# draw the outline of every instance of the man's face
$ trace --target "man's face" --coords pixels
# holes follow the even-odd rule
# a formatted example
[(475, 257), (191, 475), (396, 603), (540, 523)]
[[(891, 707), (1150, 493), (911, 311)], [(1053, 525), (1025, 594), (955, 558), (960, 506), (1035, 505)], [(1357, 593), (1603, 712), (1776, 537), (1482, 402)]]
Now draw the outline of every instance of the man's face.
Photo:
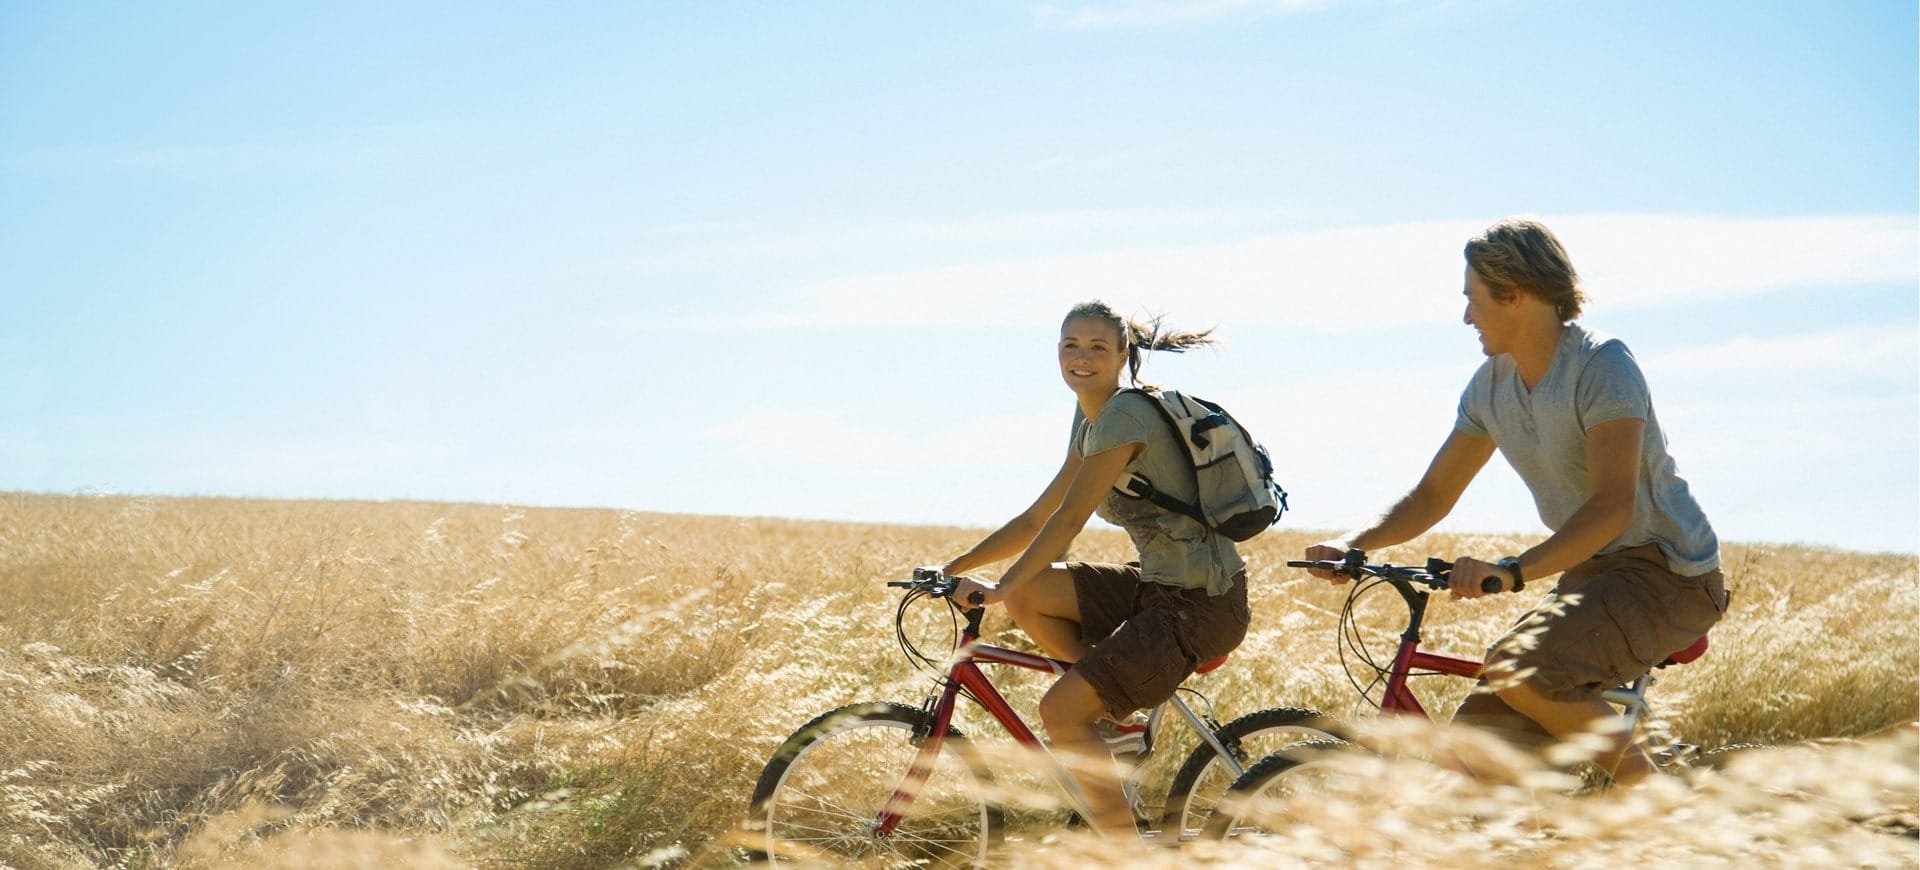
[(1465, 284), (1463, 292), (1467, 299), (1463, 321), (1478, 332), (1483, 351), (1488, 356), (1509, 352), (1514, 322), (1518, 313), (1518, 296), (1506, 302), (1497, 300), (1475, 270), (1470, 265), (1465, 268)]

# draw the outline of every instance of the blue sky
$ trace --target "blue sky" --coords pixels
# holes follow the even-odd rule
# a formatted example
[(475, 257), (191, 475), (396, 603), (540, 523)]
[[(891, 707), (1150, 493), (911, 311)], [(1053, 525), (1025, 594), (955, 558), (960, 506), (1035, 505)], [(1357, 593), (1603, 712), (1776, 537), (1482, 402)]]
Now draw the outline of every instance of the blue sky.
[[(1148, 379), (1226, 402), (1277, 453), (1299, 527), (1339, 529), (1365, 522), (1407, 489), (1448, 430), (1456, 396), (1480, 358), (1460, 315), (1460, 244), (1507, 214), (1536, 214), (1561, 232), (1594, 300), (1584, 322), (1626, 339), (1647, 371), (1674, 456), (1724, 538), (1912, 551), (1920, 546), (1920, 95), (1914, 3), (1584, 3), (1447, 0), (884, 3), (0, 3), (0, 489), (309, 498), (428, 499), (989, 526), (1025, 507), (1063, 457), (1071, 400), (1052, 362), (1059, 313), (1087, 297), (1219, 332), (1223, 348), (1148, 363)], [(1539, 528), (1523, 489), (1496, 459), (1443, 528), (1505, 532)]]

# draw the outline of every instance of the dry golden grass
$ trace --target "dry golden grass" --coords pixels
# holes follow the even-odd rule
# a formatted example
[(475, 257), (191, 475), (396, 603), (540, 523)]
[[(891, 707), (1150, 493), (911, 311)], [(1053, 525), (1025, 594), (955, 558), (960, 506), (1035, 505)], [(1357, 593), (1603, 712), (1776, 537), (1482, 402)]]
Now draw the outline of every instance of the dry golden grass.
[[(5, 495), (0, 507), (0, 867), (571, 867), (725, 865), (738, 859), (726, 846), (762, 763), (785, 735), (818, 712), (857, 700), (917, 701), (926, 681), (899, 656), (891, 634), (896, 595), (881, 582), (964, 549), (980, 531), (467, 505)], [(1124, 855), (1136, 863), (1581, 866), (1634, 862), (1736, 864), (1774, 854), (1787, 863), (1912, 866), (1915, 809), (1916, 719), (1920, 719), (1920, 589), (1914, 556), (1734, 544), (1724, 554), (1735, 603), (1706, 659), (1664, 675), (1652, 698), (1664, 721), (1692, 742), (1795, 744), (1716, 777), (1577, 801), (1462, 780), (1356, 793), (1287, 837), (1252, 846)], [(1226, 716), (1285, 703), (1350, 715), (1357, 699), (1333, 656), (1340, 591), (1280, 566), (1319, 534), (1276, 530), (1248, 545), (1256, 625), (1232, 665), (1197, 682)], [(1433, 607), (1429, 647), (1473, 656), (1524, 609), (1530, 596)], [(1063, 832), (1011, 851), (1009, 864), (1040, 867), (1122, 859), (1105, 845)], [(1521, 539), (1434, 535), (1381, 557), (1512, 551)], [(1120, 559), (1128, 546), (1116, 532), (1083, 535), (1076, 557)], [(1386, 601), (1367, 617), (1384, 652), (1401, 615)], [(1466, 688), (1453, 680), (1427, 688), (1434, 709), (1449, 709)], [(1029, 706), (1045, 685), (1021, 675), (1010, 694)], [(1360, 838), (1368, 819), (1391, 835)], [(1475, 825), (1453, 808), (1472, 804)]]

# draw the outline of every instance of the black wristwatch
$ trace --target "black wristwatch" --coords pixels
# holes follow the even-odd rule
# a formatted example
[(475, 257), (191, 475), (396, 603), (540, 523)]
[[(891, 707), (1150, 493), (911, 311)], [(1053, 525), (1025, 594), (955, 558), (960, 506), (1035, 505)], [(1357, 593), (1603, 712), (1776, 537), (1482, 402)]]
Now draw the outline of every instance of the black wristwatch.
[(1524, 589), (1524, 581), (1521, 570), (1520, 557), (1516, 556), (1508, 556), (1502, 558), (1495, 564), (1499, 567), (1508, 570), (1511, 574), (1514, 580), (1512, 591), (1517, 592)]

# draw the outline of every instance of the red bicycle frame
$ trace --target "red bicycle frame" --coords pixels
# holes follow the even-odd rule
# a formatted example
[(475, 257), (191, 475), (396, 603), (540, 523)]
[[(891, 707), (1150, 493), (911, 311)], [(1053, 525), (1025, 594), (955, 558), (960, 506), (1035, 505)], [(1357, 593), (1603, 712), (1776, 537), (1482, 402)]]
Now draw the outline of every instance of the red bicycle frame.
[[(1380, 707), (1382, 711), (1431, 717), (1408, 687), (1407, 681), (1416, 671), (1467, 678), (1479, 679), (1484, 667), (1482, 662), (1450, 656), (1419, 651), (1420, 631), (1428, 594), (1415, 589), (1406, 578), (1384, 577), (1406, 601), (1410, 611), (1409, 620), (1395, 655)], [(1646, 710), (1643, 690), (1653, 682), (1650, 674), (1641, 677), (1629, 687), (1605, 692), (1604, 699), (1627, 708), (1630, 723)], [(1657, 667), (1690, 662), (1700, 657), (1708, 647), (1708, 637), (1703, 635), (1690, 646), (1670, 656)]]
[(1420, 639), (1419, 630), (1423, 621), (1427, 598), (1425, 592), (1417, 590), (1405, 578), (1384, 578), (1402, 596), (1409, 608), (1409, 620), (1395, 655), (1380, 707), (1381, 711), (1431, 717), (1406, 684), (1416, 670), (1467, 678), (1478, 678), (1483, 668), (1482, 662), (1451, 656), (1419, 651)]
[[(873, 830), (877, 836), (890, 836), (920, 788), (931, 774), (952, 720), (958, 695), (964, 689), (981, 704), (1020, 745), (1037, 748), (1042, 746), (1041, 740), (1022, 720), (976, 662), (1004, 664), (1031, 670), (1063, 674), (1071, 667), (1071, 663), (1001, 647), (978, 643), (983, 607), (966, 612), (966, 623), (956, 655), (948, 667), (943, 689), (932, 707), (933, 723), (903, 781), (895, 790), (877, 817)], [(1079, 797), (1077, 785), (1069, 775), (1060, 779)]]
[(1449, 656), (1418, 651), (1419, 639), (1415, 637), (1410, 639), (1403, 638), (1396, 654), (1381, 706), (1382, 711), (1430, 716), (1408, 687), (1407, 680), (1415, 669), (1468, 678), (1478, 678), (1483, 666), (1481, 662)]

